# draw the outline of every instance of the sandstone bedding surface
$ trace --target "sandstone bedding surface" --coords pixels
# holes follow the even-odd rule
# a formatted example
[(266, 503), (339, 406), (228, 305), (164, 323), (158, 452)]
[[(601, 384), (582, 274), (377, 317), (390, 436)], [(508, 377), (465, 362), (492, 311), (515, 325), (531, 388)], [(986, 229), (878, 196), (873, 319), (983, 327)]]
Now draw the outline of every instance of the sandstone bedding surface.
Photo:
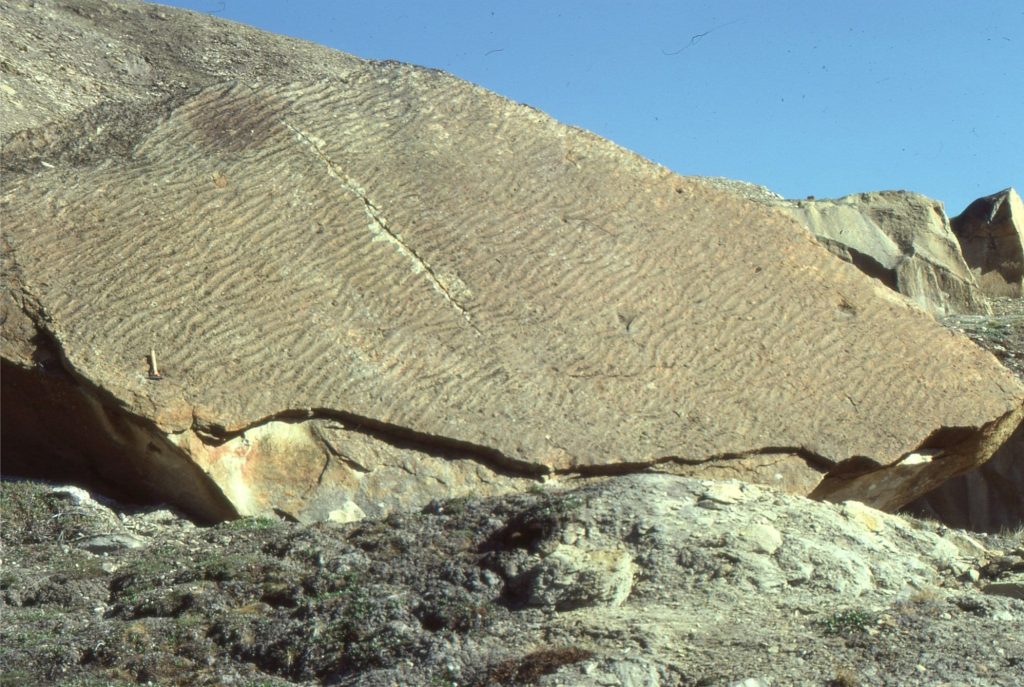
[(786, 686), (917, 685), (1014, 686), (1024, 681), (1024, 540), (1016, 536), (977, 536), (876, 511), (858, 503), (823, 504), (755, 485), (647, 473), (568, 490), (544, 490), (489, 499), (438, 500), (422, 510), (359, 523), (306, 525), (250, 518), (205, 529), (167, 511), (134, 511), (96, 502), (80, 489), (4, 481), (3, 573), (0, 577), (0, 683), (7, 685), (126, 686), (131, 684), (263, 686), (328, 685), (464, 687), (468, 685), (781, 687)]
[[(978, 348), (825, 250), (793, 219), (718, 184), (675, 175), (603, 140), (442, 73), (394, 63), (370, 63), (194, 14), (133, 3), (15, 2), (0, 24), (7, 40), (28, 46), (8, 61), (20, 75), (3, 107), (21, 112), (5, 146), (2, 206), (4, 229), (4, 410), (9, 464), (28, 471), (44, 466), (140, 495), (170, 500), (209, 520), (279, 510), (303, 520), (354, 520), (446, 496), (517, 489), (543, 476), (616, 474), (658, 465), (677, 472), (743, 477), (835, 499), (854, 497), (892, 509), (990, 457), (1019, 421), (1024, 387)], [(104, 48), (128, 66), (96, 71)], [(80, 66), (54, 71), (53, 59)]]

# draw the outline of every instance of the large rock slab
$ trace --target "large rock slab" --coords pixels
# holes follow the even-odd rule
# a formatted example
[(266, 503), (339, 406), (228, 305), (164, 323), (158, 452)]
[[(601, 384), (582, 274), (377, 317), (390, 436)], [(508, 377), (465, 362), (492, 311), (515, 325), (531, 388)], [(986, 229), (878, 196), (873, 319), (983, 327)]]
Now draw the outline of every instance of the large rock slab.
[(1012, 187), (974, 201), (959, 215), (951, 220), (952, 228), (960, 242), (965, 259), (976, 276), (985, 294), (992, 297), (1019, 297), (1024, 295), (1024, 203)]
[[(6, 137), (2, 194), (5, 249), (3, 324), (5, 466), (30, 472), (57, 469), (177, 503), (209, 519), (276, 509), (302, 519), (351, 520), (438, 497), (515, 489), (544, 476), (612, 474), (652, 468), (750, 478), (832, 498), (855, 498), (892, 509), (990, 457), (1020, 419), (1024, 388), (989, 355), (824, 249), (790, 216), (714, 183), (680, 177), (604, 140), (440, 72), (393, 63), (367, 63), (282, 38), (257, 40), (214, 19), (132, 3), (66, 5), (40, 2), (11, 13), (4, 30), (44, 17), (53, 43), (73, 65), (97, 60), (94, 49), (65, 37), (77, 30), (140, 50), (154, 70), (145, 87), (117, 82), (133, 94), (74, 115), (54, 104), (54, 119)], [(213, 70), (185, 60), (198, 46), (166, 38), (198, 23), (197, 40), (232, 44), (238, 58)], [(276, 68), (256, 79), (247, 66), (246, 51)], [(151, 351), (159, 358), (161, 378), (153, 379)]]
[(941, 203), (923, 195), (904, 191), (884, 191), (850, 195), (836, 199), (783, 201), (776, 204), (802, 223), (832, 252), (893, 289), (905, 295), (934, 315), (986, 312), (985, 298), (965, 260)]

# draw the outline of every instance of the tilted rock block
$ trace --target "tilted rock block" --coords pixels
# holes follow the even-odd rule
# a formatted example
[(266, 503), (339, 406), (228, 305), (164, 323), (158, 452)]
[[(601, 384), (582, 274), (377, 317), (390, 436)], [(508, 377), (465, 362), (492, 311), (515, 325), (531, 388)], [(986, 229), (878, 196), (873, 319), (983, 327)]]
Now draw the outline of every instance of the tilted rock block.
[[(447, 497), (518, 489), (544, 476), (617, 474), (655, 467), (682, 473), (724, 474), (893, 509), (988, 458), (1020, 419), (1024, 388), (989, 355), (826, 250), (787, 214), (712, 183), (678, 176), (600, 138), (440, 72), (394, 63), (371, 63), (195, 14), (127, 2), (110, 5), (96, 0), (76, 7), (44, 1), (12, 10), (3, 32), (44, 22), (50, 47), (75, 64), (88, 64), (99, 50), (140, 52), (150, 71), (104, 74), (111, 97), (103, 105), (58, 101), (66, 83), (17, 81), (15, 97), (38, 104), (4, 140), (3, 410), (5, 470), (86, 477), (140, 497), (165, 499), (209, 520), (277, 510), (302, 520), (350, 520)], [(46, 75), (46, 64), (28, 62), (18, 70)]]
[(990, 460), (975, 469), (947, 481), (931, 492), (908, 504), (907, 510), (916, 515), (938, 519), (952, 527), (977, 531), (996, 532), (1008, 529), (1015, 530), (1024, 527), (1024, 422), (1022, 422), (1008, 439), (1003, 443)]

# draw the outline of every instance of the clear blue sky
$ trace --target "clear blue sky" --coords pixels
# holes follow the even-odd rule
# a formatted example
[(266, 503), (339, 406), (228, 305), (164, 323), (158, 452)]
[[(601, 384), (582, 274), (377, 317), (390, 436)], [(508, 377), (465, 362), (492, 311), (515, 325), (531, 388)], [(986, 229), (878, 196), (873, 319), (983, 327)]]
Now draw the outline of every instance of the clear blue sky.
[(407, 0), (182, 0), (168, 3), (317, 42), (367, 59), (392, 59), (438, 68), (549, 113), (561, 121), (593, 131), (683, 174), (725, 176), (760, 183), (788, 197), (829, 197), (870, 190), (909, 189), (943, 200), (953, 216), (975, 198), (1012, 185), (1024, 193), (1024, 0), (686, 0), (639, 2), (592, 0)]

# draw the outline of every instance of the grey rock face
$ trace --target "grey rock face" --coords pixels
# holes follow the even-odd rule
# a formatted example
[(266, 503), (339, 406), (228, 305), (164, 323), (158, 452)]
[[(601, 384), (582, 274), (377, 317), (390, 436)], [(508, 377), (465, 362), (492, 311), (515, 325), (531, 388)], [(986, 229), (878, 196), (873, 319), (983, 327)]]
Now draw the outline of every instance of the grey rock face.
[(984, 295), (965, 261), (941, 203), (919, 194), (900, 191), (887, 191), (851, 195), (832, 200), (785, 201), (776, 204), (803, 224), (832, 252), (893, 289), (907, 296), (921, 307), (935, 315), (981, 312), (987, 311)]
[(1021, 297), (1024, 293), (1024, 202), (1012, 187), (973, 202), (959, 215), (951, 220), (952, 228), (960, 242), (967, 263), (976, 275), (984, 293), (992, 297)]
[(935, 582), (936, 569), (948, 568), (961, 554), (956, 544), (914, 529), (904, 520), (852, 501), (836, 505), (810, 502), (755, 485), (738, 482), (684, 480), (664, 475), (637, 475), (596, 487), (574, 498), (584, 501), (571, 511), (585, 523), (585, 534), (578, 536), (570, 530), (563, 536), (573, 540), (575, 549), (599, 552), (613, 550), (623, 538), (635, 542), (630, 553), (643, 575), (633, 588), (648, 600), (669, 595), (679, 588), (720, 587), (720, 593), (799, 594), (803, 591), (833, 592), (848, 599), (874, 593), (924, 587)]

